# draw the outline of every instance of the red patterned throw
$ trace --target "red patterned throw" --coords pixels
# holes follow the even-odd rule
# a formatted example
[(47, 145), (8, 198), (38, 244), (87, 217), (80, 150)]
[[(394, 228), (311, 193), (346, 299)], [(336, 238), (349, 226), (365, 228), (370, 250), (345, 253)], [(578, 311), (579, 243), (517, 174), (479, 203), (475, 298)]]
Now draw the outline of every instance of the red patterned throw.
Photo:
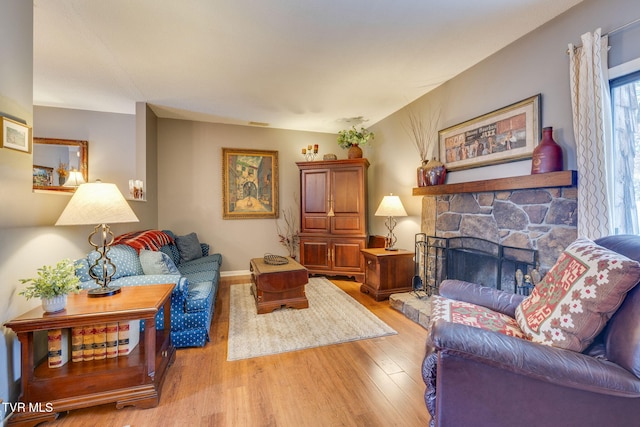
[(461, 301), (449, 299), (435, 295), (431, 299), (431, 322), (442, 320), (454, 323), (466, 325), (503, 334), (520, 338), (524, 338), (524, 335), (513, 318), (485, 307)]
[(560, 256), (556, 263), (532, 292), (516, 309), (516, 320), (528, 339), (544, 344), (580, 352), (587, 348), (625, 298), (627, 292), (637, 284), (640, 278), (640, 264), (621, 255), (598, 245), (587, 239), (581, 238), (572, 243)]
[(122, 244), (127, 245), (135, 249), (138, 253), (143, 249), (147, 249), (157, 251), (163, 246), (167, 244), (173, 243), (174, 240), (171, 236), (164, 232), (159, 230), (145, 230), (143, 231), (139, 231), (126, 233), (116, 237), (112, 245)]

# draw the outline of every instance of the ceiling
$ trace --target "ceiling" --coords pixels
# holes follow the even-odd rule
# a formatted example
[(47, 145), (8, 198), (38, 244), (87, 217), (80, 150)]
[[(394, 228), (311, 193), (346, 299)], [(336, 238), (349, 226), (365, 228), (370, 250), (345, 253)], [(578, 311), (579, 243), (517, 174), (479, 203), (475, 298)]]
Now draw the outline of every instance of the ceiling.
[(239, 124), (266, 125), (276, 128), (334, 133), (353, 124), (372, 125), (581, 1), (575, 0), (239, 0), (34, 0), (34, 105), (133, 114), (136, 102), (147, 102), (159, 117)]

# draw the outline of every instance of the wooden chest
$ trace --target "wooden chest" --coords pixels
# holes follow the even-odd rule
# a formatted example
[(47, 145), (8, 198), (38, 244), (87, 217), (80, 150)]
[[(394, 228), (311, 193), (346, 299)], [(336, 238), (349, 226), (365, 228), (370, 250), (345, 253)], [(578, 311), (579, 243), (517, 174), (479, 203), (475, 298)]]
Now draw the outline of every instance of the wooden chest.
[(414, 253), (401, 249), (393, 251), (388, 251), (383, 248), (369, 248), (361, 251), (366, 263), (365, 282), (360, 287), (361, 292), (369, 294), (379, 301), (384, 300), (394, 293), (399, 293), (410, 292), (412, 289), (412, 278), (414, 274)]
[(298, 308), (308, 308), (309, 304), (305, 294), (305, 286), (308, 282), (308, 272), (306, 268), (289, 257), (289, 263), (282, 265), (274, 265), (266, 264), (262, 258), (255, 258), (250, 261), (250, 266), (252, 282), (251, 289), (256, 301), (257, 310), (258, 314), (262, 314), (267, 313), (282, 307)]

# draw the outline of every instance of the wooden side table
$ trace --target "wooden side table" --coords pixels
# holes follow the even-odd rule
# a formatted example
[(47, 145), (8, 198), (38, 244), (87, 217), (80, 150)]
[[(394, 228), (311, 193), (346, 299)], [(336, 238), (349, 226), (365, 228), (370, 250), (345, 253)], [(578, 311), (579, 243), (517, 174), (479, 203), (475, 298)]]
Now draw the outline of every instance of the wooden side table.
[[(175, 348), (171, 342), (169, 327), (171, 323), (170, 306), (170, 296), (175, 285), (171, 284), (123, 287), (119, 294), (102, 298), (88, 298), (86, 291), (69, 295), (66, 310), (56, 313), (48, 314), (38, 307), (6, 323), (17, 335), (21, 344), (21, 379), (22, 393), (20, 401), (26, 403), (9, 419), (9, 425), (35, 425), (42, 422), (55, 420), (60, 412), (91, 406), (115, 402), (118, 409), (130, 405), (146, 408), (157, 406), (160, 396), (160, 392), (168, 367), (175, 359)], [(49, 368), (47, 360), (35, 367), (33, 343), (34, 331), (57, 329), (63, 329), (93, 324), (138, 320), (145, 320), (144, 336), (137, 347), (128, 356), (83, 362), (68, 362), (60, 368)], [(155, 316), (163, 306), (165, 330), (156, 331)]]
[(369, 248), (360, 250), (365, 260), (365, 281), (360, 288), (361, 292), (372, 295), (377, 301), (384, 300), (394, 293), (408, 292), (412, 290), (412, 278), (414, 274), (414, 253), (412, 252), (400, 249), (395, 251), (388, 251), (383, 248)]

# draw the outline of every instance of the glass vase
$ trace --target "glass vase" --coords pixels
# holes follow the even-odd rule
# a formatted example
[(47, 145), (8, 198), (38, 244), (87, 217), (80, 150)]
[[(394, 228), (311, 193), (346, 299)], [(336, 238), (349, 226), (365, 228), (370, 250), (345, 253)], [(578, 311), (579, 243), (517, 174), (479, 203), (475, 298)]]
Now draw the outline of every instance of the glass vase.
[(434, 158), (428, 162), (425, 167), (426, 178), (426, 186), (442, 185), (445, 183), (446, 175), (447, 171), (445, 165), (441, 162)]
[(417, 186), (420, 187), (424, 187), (429, 185), (428, 182), (428, 172), (427, 167), (428, 161), (426, 160), (422, 160), (422, 164), (417, 168)]

